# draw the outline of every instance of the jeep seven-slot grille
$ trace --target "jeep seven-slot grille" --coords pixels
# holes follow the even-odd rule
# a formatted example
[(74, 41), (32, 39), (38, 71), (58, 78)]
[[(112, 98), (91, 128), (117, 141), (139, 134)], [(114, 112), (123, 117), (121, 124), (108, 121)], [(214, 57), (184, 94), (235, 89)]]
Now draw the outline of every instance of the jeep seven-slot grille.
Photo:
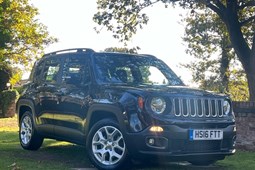
[(223, 117), (223, 100), (219, 99), (198, 98), (173, 98), (172, 101), (172, 113), (177, 117), (201, 117), (199, 118), (206, 117), (211, 117), (215, 118), (219, 117)]

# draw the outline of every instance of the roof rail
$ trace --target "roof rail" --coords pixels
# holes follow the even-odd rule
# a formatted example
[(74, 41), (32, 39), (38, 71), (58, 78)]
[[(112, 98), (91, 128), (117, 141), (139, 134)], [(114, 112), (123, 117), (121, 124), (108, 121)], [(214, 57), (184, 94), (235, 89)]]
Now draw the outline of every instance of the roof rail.
[(74, 52), (79, 53), (83, 52), (87, 53), (91, 53), (96, 52), (92, 49), (88, 48), (70, 48), (72, 49), (67, 49), (56, 51), (49, 53), (45, 54), (44, 56), (54, 55), (58, 54), (67, 53)]
[(156, 56), (149, 54), (141, 54), (140, 55), (149, 57), (158, 58)]

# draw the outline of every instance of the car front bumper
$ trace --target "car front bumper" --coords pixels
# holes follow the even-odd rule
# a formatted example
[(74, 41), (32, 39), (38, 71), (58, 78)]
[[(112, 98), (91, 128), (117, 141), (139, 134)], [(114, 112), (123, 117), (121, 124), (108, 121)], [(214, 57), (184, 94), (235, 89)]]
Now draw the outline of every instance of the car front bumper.
[(224, 127), (213, 124), (206, 125), (197, 127), (197, 128), (210, 129), (221, 129), (223, 132), (223, 140), (191, 140), (189, 136), (189, 131), (196, 128), (195, 126), (185, 127), (178, 125), (168, 125), (160, 126), (163, 128), (163, 132), (151, 132), (149, 127), (142, 131), (138, 133), (130, 133), (126, 135), (127, 146), (130, 153), (134, 156), (146, 156), (167, 157), (171, 157), (169, 160), (179, 161), (190, 160), (197, 157), (213, 157), (213, 159), (223, 159), (225, 156), (234, 154), (235, 152), (236, 129), (234, 124), (229, 124), (224, 126)]

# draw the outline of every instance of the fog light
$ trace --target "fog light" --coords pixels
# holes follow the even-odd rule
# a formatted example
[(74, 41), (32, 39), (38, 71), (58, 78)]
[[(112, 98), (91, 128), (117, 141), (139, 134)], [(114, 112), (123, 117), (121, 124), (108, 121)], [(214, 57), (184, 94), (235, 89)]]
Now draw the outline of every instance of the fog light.
[(154, 145), (155, 141), (153, 138), (149, 138), (148, 142), (150, 145)]
[(161, 137), (155, 136), (153, 137), (147, 137), (146, 140), (146, 145), (151, 148), (164, 149), (166, 149), (168, 145), (168, 139), (164, 137)]
[(159, 126), (152, 126), (150, 129), (151, 132), (163, 132), (163, 128)]

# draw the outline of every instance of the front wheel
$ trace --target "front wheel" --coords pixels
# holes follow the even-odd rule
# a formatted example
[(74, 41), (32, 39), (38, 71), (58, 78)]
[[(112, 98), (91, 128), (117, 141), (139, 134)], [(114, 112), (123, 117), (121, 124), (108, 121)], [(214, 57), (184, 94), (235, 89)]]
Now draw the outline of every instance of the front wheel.
[(118, 169), (124, 165), (124, 164), (127, 160), (127, 150), (124, 138), (122, 133), (119, 127), (118, 123), (117, 123), (111, 119), (103, 119), (95, 124), (91, 129), (88, 135), (87, 144), (86, 143), (87, 146), (89, 157), (92, 163), (99, 169)]
[(38, 134), (37, 133), (35, 129), (31, 114), (28, 110), (27, 112), (25, 112), (21, 118), (20, 122), (19, 133), (19, 137), (21, 146), (25, 149), (30, 150), (36, 150), (40, 148), (43, 142), (43, 138)]

